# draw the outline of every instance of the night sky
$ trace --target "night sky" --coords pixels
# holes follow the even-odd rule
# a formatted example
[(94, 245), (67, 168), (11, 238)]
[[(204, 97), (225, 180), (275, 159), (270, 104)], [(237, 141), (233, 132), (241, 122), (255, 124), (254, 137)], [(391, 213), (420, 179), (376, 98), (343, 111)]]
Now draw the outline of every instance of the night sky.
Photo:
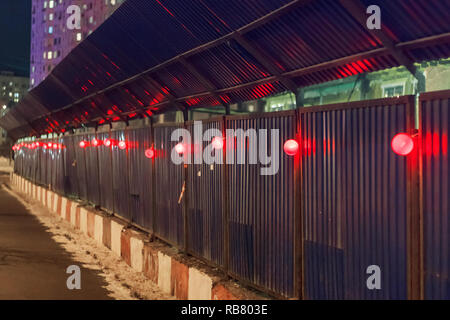
[(17, 75), (29, 76), (30, 44), (31, 9), (31, 0), (0, 0), (0, 70), (14, 71)]

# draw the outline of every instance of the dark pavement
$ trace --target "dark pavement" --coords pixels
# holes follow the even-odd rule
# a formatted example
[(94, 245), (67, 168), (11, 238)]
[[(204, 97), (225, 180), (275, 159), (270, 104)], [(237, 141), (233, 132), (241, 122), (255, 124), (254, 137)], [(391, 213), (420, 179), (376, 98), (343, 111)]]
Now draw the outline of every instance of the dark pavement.
[[(106, 283), (97, 271), (83, 268), (81, 264), (74, 260), (69, 253), (51, 238), (51, 234), (46, 231), (46, 227), (40, 224), (39, 220), (31, 214), (27, 210), (18, 200), (5, 191), (6, 186), (2, 184), (9, 180), (9, 175), (0, 172), (0, 295), (0, 299), (65, 299), (69, 300), (76, 299), (112, 299), (107, 296), (108, 292), (104, 287)], [(66, 268), (71, 265), (78, 265), (81, 269), (81, 290), (69, 290), (66, 285), (67, 278), (71, 275), (66, 273)]]

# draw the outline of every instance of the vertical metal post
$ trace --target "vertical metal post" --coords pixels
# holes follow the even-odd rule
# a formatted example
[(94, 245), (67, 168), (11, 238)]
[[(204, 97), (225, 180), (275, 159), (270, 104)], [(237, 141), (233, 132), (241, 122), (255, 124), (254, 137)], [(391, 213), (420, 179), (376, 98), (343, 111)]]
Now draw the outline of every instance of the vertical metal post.
[[(223, 150), (223, 158), (222, 177), (222, 197), (223, 227), (223, 233), (224, 255), (224, 269), (228, 275), (230, 261), (229, 238), (229, 207), (230, 209), (229, 200), (229, 195), (228, 191), (229, 183), (228, 174), (227, 155), (228, 143), (226, 135), (227, 123), (227, 117), (225, 116), (222, 121), (223, 135), (225, 138), (224, 140), (225, 142)], [(229, 111), (229, 105), (228, 108)]]
[[(294, 158), (294, 193), (295, 197), (294, 204), (294, 293), (298, 299), (304, 299), (304, 276), (303, 272), (304, 268), (303, 243), (303, 231), (302, 214), (301, 191), (302, 172), (301, 167), (301, 151)], [(294, 118), (295, 135), (299, 145), (301, 145), (300, 124), (300, 114), (299, 110), (296, 110)]]
[[(157, 155), (156, 154), (155, 155), (152, 160), (152, 183), (151, 181), (152, 189), (152, 233), (151, 237), (154, 241), (157, 226), (156, 225), (156, 212), (157, 208), (156, 203), (156, 180), (155, 159)], [(152, 117), (150, 118), (151, 136), (151, 147), (155, 150), (155, 154), (156, 153), (155, 140), (155, 138), (154, 121)]]
[[(189, 170), (188, 166), (185, 162), (184, 165), (184, 199), (183, 203), (184, 207), (183, 209), (184, 217), (184, 250), (186, 254), (189, 250), (188, 242), (189, 240), (189, 233), (188, 229), (189, 223), (188, 225), (189, 199), (188, 180)], [(183, 118), (184, 122), (183, 123), (184, 129), (187, 129), (187, 123), (189, 116), (187, 109), (183, 109)]]
[[(419, 190), (419, 153), (418, 148), (415, 148), (413, 153), (408, 156), (407, 161), (408, 174), (407, 181), (408, 198), (407, 221), (407, 268), (408, 290), (408, 299), (416, 300), (421, 298), (421, 271), (422, 267), (421, 254), (422, 241), (421, 240), (421, 228)], [(412, 95), (407, 102), (407, 123), (408, 133), (415, 137), (416, 144), (418, 143), (417, 132), (415, 129), (415, 99)]]

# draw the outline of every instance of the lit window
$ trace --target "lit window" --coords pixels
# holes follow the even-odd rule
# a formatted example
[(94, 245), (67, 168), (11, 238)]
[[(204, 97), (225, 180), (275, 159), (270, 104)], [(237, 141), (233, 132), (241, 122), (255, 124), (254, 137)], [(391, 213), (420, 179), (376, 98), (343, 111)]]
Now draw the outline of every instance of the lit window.
[(19, 93), (14, 93), (14, 97), (17, 98), (19, 98)]
[(54, 6), (54, 2), (55, 1), (51, 0), (49, 2), (49, 8), (53, 8)]
[(34, 85), (35, 81), (35, 80), (33, 77), (31, 80), (31, 85)]
[(52, 53), (50, 50), (48, 53), (48, 60), (51, 60), (52, 58)]
[(94, 21), (94, 20), (92, 15), (90, 18), (89, 16), (89, 22), (91, 25)]
[(82, 39), (82, 34), (81, 33), (77, 33), (76, 38), (77, 41), (81, 41)]
[(32, 66), (32, 73), (36, 72), (35, 71), (35, 66)]
[(111, 0), (111, 5), (115, 6), (114, 5), (116, 4), (116, 0)]
[(44, 1), (43, 7), (45, 8), (43, 9), (47, 8), (47, 1)]
[(9, 92), (9, 97), (12, 97), (12, 92)]
[(53, 26), (50, 26), (48, 32), (50, 34), (54, 33), (53, 32)]
[(43, 58), (46, 59), (46, 52), (43, 53)]
[(404, 83), (399, 83), (395, 84), (382, 85), (383, 93), (383, 97), (397, 97), (403, 95), (404, 95)]
[(49, 20), (52, 21), (54, 17), (54, 15), (55, 14), (51, 13), (49, 15)]

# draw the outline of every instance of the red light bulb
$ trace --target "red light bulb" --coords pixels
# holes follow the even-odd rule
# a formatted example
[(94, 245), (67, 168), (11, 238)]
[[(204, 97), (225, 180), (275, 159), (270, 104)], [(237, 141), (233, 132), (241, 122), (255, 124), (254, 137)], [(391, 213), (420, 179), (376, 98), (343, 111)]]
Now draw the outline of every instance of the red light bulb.
[(184, 153), (185, 149), (184, 145), (182, 143), (178, 143), (175, 147), (175, 151), (179, 154), (180, 154)]
[(94, 139), (92, 140), (92, 144), (95, 148), (96, 147), (100, 146), (102, 142), (101, 140)]
[(105, 139), (103, 142), (106, 147), (110, 147), (112, 143), (110, 139)]
[(222, 137), (217, 136), (212, 139), (212, 147), (215, 149), (222, 149), (224, 144), (223, 139)]
[(411, 153), (414, 147), (414, 143), (413, 138), (409, 135), (405, 133), (400, 133), (396, 135), (395, 135), (391, 143), (391, 147), (394, 152), (395, 153), (399, 155), (406, 156)]
[(292, 156), (296, 155), (299, 149), (299, 146), (297, 141), (292, 139), (288, 140), (287, 140), (284, 145), (284, 151), (287, 155)]
[(123, 150), (126, 149), (127, 145), (125, 141), (120, 141), (118, 144), (119, 149)]
[(152, 159), (154, 157), (155, 153), (153, 149), (151, 148), (147, 149), (145, 151), (145, 156), (150, 159)]
[(86, 141), (82, 141), (79, 143), (79, 147), (82, 148), (86, 148), (87, 146), (87, 142)]

